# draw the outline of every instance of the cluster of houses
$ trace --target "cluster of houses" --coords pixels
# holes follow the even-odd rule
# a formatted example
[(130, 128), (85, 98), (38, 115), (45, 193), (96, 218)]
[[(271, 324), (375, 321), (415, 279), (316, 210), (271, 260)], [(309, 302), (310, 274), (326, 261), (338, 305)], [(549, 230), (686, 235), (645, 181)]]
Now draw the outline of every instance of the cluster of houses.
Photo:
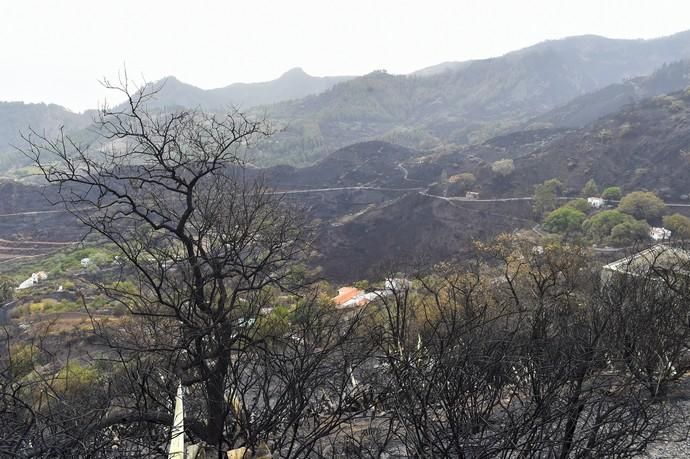
[[(651, 227), (649, 233), (649, 237), (656, 242), (661, 242), (670, 240), (672, 232), (664, 227)], [(607, 202), (606, 200), (600, 197), (588, 197), (587, 202), (592, 209), (599, 209), (605, 206)], [(465, 199), (470, 200), (475, 200), (479, 198), (479, 193), (477, 192), (468, 191), (465, 196)], [(346, 294), (352, 293), (352, 291), (347, 290)]]
[[(675, 269), (682, 265), (684, 271), (686, 266), (690, 266), (690, 252), (680, 248), (671, 246), (667, 243), (672, 233), (664, 228), (651, 228), (650, 237), (655, 240), (660, 242), (644, 250), (627, 257), (612, 262), (602, 267), (602, 279), (606, 282), (616, 274), (631, 275), (635, 276), (652, 269)], [(338, 289), (338, 293), (332, 300), (337, 309), (345, 310), (363, 307), (375, 300), (389, 296), (410, 286), (409, 280), (404, 279), (388, 279), (385, 284), (385, 288), (368, 292), (352, 286), (346, 286)], [(540, 246), (536, 246), (532, 249), (534, 254), (541, 254), (545, 250)]]
[[(38, 284), (42, 281), (46, 280), (48, 277), (47, 273), (43, 271), (38, 271), (40, 272), (32, 273), (31, 277), (20, 283), (16, 290), (23, 290), (28, 289)], [(81, 258), (80, 263), (81, 267), (85, 269), (91, 265), (91, 258)], [(62, 285), (57, 288), (59, 292), (63, 291)], [(118, 257), (116, 257), (114, 261), (118, 261)]]

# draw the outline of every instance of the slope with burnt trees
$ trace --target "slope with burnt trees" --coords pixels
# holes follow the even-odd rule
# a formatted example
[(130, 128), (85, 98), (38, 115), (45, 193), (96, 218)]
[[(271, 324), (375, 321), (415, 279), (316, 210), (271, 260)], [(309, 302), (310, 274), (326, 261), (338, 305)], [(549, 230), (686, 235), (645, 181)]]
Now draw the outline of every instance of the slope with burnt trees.
[[(445, 166), (449, 175), (461, 172), (472, 172), (477, 178), (476, 188), (486, 197), (530, 196), (535, 185), (555, 177), (564, 183), (566, 193), (578, 192), (590, 178), (602, 186), (621, 186), (625, 190), (648, 189), (671, 201), (686, 200), (688, 193), (688, 174), (690, 166), (690, 91), (686, 91), (650, 98), (628, 106), (581, 129), (547, 130), (514, 133), (493, 139), (481, 145), (465, 148), (418, 166), (411, 176), (430, 175)], [(512, 159), (514, 167), (510, 174), (501, 175), (492, 170), (493, 162), (503, 158)]]

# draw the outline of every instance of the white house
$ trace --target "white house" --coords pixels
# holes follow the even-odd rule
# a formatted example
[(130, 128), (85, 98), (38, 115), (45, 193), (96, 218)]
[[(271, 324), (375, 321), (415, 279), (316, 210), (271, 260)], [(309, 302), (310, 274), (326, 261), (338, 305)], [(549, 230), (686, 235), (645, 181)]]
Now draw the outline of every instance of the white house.
[(660, 241), (669, 240), (672, 234), (671, 231), (662, 227), (651, 227), (649, 233), (650, 238), (656, 241)]
[(385, 287), (381, 290), (375, 290), (368, 293), (353, 287), (343, 287), (338, 290), (338, 295), (332, 299), (335, 304), (337, 309), (344, 309), (364, 306), (378, 299), (392, 295), (397, 291), (399, 291), (410, 288), (410, 281), (403, 278), (390, 278), (385, 281)]
[(33, 286), (35, 282), (34, 283), (33, 275), (32, 277), (22, 282), (17, 288), (17, 290), (21, 290), (29, 288)]
[(596, 209), (600, 208), (605, 204), (605, 200), (599, 197), (589, 197), (588, 196), (587, 201), (591, 208), (595, 208)]
[(88, 258), (82, 258), (80, 262), (80, 263), (83, 268), (87, 268), (91, 262), (90, 258), (86, 257)]
[(31, 277), (21, 283), (17, 288), (17, 290), (20, 290), (29, 288), (43, 280), (47, 279), (47, 274), (42, 271), (38, 271), (40, 272), (32, 273)]
[(365, 293), (358, 295), (339, 306), (340, 309), (357, 307), (358, 306), (364, 306), (368, 304), (378, 298), (379, 298), (380, 294), (377, 290), (373, 292)]

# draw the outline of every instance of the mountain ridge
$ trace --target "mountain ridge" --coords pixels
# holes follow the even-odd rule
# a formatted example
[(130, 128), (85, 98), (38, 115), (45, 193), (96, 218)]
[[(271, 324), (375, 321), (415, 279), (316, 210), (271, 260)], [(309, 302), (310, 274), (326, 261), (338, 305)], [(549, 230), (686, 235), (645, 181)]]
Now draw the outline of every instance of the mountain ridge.
[(259, 152), (268, 163), (290, 159), (296, 164), (303, 165), (314, 162), (329, 152), (359, 141), (383, 140), (418, 149), (430, 149), (480, 143), (499, 134), (516, 130), (531, 119), (582, 95), (628, 78), (651, 74), (663, 64), (690, 58), (690, 31), (650, 40), (618, 40), (595, 36), (573, 37), (545, 42), (499, 57), (462, 63), (459, 69), (426, 75), (392, 75), (385, 72), (375, 72), (338, 84), (321, 94), (261, 108), (264, 112), (286, 127), (269, 147)]
[(178, 78), (172, 75), (164, 77), (151, 83), (151, 87), (157, 91), (156, 98), (148, 104), (152, 107), (173, 107), (180, 106), (190, 108), (200, 108), (213, 111), (225, 110), (229, 107), (236, 107), (243, 110), (259, 105), (273, 104), (285, 101), (304, 97), (322, 92), (336, 84), (354, 78), (350, 76), (332, 76), (318, 77), (309, 75), (300, 67), (294, 67), (272, 80), (249, 83), (239, 82), (218, 88), (204, 89), (182, 81)]

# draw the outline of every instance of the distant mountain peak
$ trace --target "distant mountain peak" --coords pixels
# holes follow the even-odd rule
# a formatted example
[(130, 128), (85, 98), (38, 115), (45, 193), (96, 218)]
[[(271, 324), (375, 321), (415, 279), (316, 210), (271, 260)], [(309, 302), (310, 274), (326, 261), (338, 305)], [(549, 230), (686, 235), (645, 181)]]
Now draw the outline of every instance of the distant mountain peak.
[(181, 83), (179, 79), (172, 75), (168, 75), (158, 79), (152, 82), (148, 82), (156, 85), (161, 84), (169, 83), (173, 84), (177, 83)]
[(154, 88), (171, 90), (174, 89), (176, 90), (180, 88), (192, 88), (197, 89), (197, 88), (189, 84), (182, 81), (176, 77), (172, 75), (168, 75), (155, 81), (151, 83)]
[(278, 79), (295, 78), (299, 78), (310, 77), (310, 75), (305, 72), (301, 67), (294, 67), (281, 75)]

